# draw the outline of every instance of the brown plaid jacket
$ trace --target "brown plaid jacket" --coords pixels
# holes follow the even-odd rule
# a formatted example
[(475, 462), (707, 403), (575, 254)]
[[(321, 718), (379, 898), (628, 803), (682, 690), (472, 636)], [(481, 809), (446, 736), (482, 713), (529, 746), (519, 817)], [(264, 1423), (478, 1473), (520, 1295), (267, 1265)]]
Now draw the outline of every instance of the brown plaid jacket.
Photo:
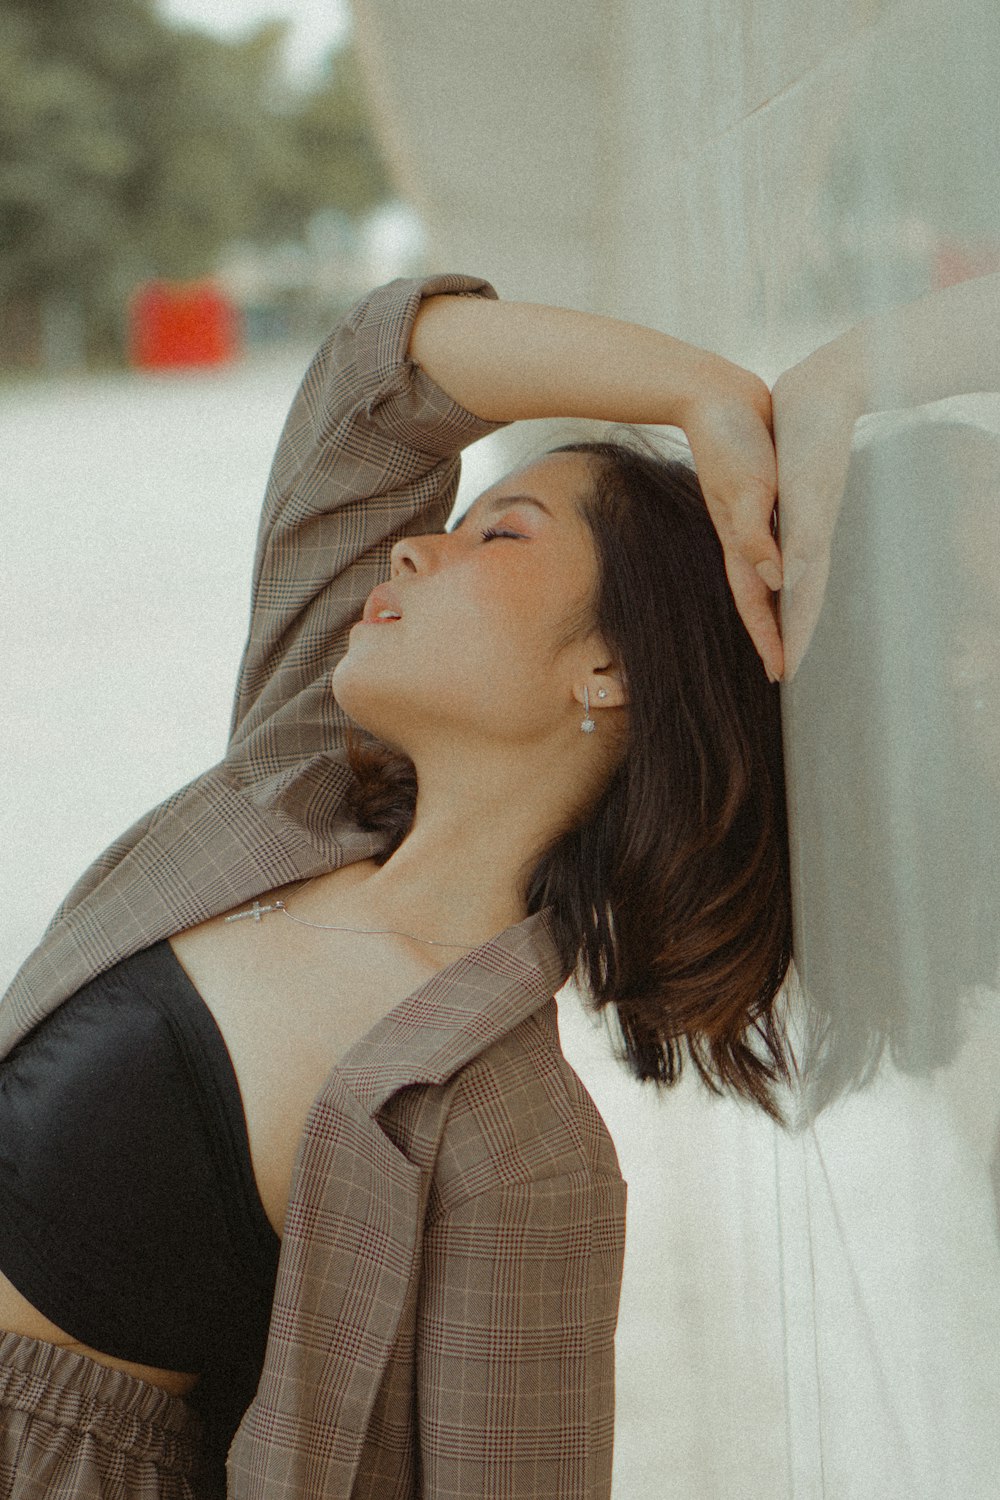
[[(613, 1342), (622, 1272), (625, 1190), (612, 1142), (592, 1102), (560, 1051), (554, 994), (564, 978), (544, 910), (510, 928), (433, 977), (374, 1027), (334, 1069), (311, 1110), (297, 1156), (262, 1380), (229, 1453), (229, 1493), (264, 1500), (439, 1500), (502, 1496), (506, 1500), (596, 1500), (610, 1491), (614, 1396)], [(342, 754), (343, 720), (327, 682), (371, 587), (388, 575), (389, 549), (400, 535), (443, 528), (455, 496), (461, 447), (493, 428), (452, 402), (405, 354), (420, 297), (437, 292), (496, 295), (474, 277), (440, 276), (381, 287), (361, 302), (324, 343), (304, 379), (282, 433), (267, 491), (255, 555), (250, 632), (239, 675), (229, 746), (223, 760), (136, 821), (77, 881), (0, 1004), (0, 1055), (88, 979), (134, 951), (273, 887), (374, 854), (379, 841), (352, 823), (344, 805), (350, 774)]]

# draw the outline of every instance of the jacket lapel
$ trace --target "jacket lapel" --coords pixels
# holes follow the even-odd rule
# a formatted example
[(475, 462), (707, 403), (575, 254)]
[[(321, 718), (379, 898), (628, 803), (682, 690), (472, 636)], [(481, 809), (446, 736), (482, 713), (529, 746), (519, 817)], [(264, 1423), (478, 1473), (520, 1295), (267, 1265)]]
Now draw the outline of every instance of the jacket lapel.
[(335, 1072), (312, 1108), (300, 1151), (284, 1233), (264, 1365), (257, 1392), (229, 1449), (227, 1493), (242, 1500), (270, 1500), (281, 1494), (300, 1500), (346, 1500), (351, 1494), (371, 1412), (414, 1277), (429, 1175), (412, 1163), (388, 1139)]
[[(229, 1489), (242, 1500), (265, 1500), (279, 1492), (304, 1500), (344, 1500), (351, 1494), (372, 1410), (408, 1298), (413, 1296), (427, 1194), (450, 1100), (448, 1081), (469, 1061), (547, 1003), (565, 978), (553, 941), (548, 908), (511, 927), (435, 975), (401, 1003), (352, 1048), (330, 1076), (310, 1113), (295, 1169), (266, 1356), (260, 1387), (229, 1452)], [(411, 1124), (409, 1154), (405, 1154), (382, 1129), (376, 1117), (395, 1092), (415, 1084), (440, 1085), (423, 1093)]]
[(336, 1071), (372, 1117), (399, 1088), (419, 1083), (439, 1084), (545, 1004), (566, 979), (553, 938), (551, 908), (546, 908), (504, 931), (432, 976), (427, 982), (401, 1002), (345, 1054)]

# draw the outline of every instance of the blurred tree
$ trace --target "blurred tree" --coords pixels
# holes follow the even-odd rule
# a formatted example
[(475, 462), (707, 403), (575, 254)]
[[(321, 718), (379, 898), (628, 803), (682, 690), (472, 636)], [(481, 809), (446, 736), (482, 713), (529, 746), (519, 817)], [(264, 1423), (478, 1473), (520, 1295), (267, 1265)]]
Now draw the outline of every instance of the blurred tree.
[(347, 49), (333, 54), (328, 60), (325, 73), (311, 93), (307, 95), (290, 121), (305, 174), (297, 195), (300, 211), (311, 212), (335, 206), (352, 215), (360, 213), (392, 196), (392, 186), (371, 128), (360, 71), (355, 54)]
[(0, 11), (0, 296), (3, 300), (40, 301), (55, 287), (64, 297), (83, 296), (119, 228), (118, 200), (134, 159), (132, 147), (116, 116), (114, 90), (67, 47), (46, 48), (45, 27), (27, 6), (7, 4)]
[(209, 272), (219, 248), (232, 239), (265, 241), (297, 238), (313, 213), (331, 207), (355, 216), (389, 195), (389, 184), (368, 123), (354, 60), (348, 51), (335, 52), (318, 83), (295, 93), (281, 79), (284, 25), (269, 23), (235, 43), (168, 25), (145, 0), (0, 0), (0, 301), (8, 321), (44, 323), (44, 309), (54, 301), (78, 306), (93, 346), (107, 348), (118, 344), (122, 311), (132, 285), (151, 276), (189, 278)]

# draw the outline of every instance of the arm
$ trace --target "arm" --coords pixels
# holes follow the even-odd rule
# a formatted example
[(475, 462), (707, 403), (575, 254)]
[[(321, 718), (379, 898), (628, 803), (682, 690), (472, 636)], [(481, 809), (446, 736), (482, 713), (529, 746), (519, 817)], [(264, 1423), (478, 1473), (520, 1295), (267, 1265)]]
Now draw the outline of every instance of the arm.
[(856, 415), (897, 407), (910, 407), (975, 391), (996, 391), (1000, 385), (1000, 360), (996, 335), (1000, 325), (1000, 273), (965, 281), (865, 319), (819, 352), (850, 392)]
[(994, 332), (1000, 325), (1000, 275), (988, 275), (953, 286), (865, 319), (782, 374), (772, 392), (781, 499), (782, 536), (789, 586), (782, 604), (789, 672), (794, 673), (806, 650), (823, 605), (833, 535), (842, 500), (856, 421), (865, 414), (893, 408), (904, 409), (974, 391), (995, 391), (1000, 385), (1000, 364)]
[(755, 376), (721, 357), (650, 328), (561, 308), (436, 296), (425, 301), (414, 324), (410, 354), (441, 387), (478, 416), (497, 421), (560, 416), (679, 426), (689, 440), (707, 506), (725, 552), (728, 576), (740, 614), (772, 677), (782, 674), (782, 649), (768, 591), (781, 585), (781, 555), (769, 528), (777, 490), (768, 387)]
[(610, 1493), (614, 1419), (614, 1336), (622, 1274), (626, 1188), (622, 1180), (584, 1171), (486, 1190), (429, 1225), (424, 1241), (422, 1289), (417, 1332), (417, 1392), (423, 1500), (460, 1495), (466, 1500), (532, 1500), (541, 1495), (567, 1500), (606, 1500)]
[(381, 286), (360, 302), (334, 330), (309, 367), (285, 423), (271, 471), (259, 527), (252, 580), (250, 629), (239, 671), (226, 764), (243, 781), (253, 783), (281, 772), (318, 752), (335, 753), (343, 738), (344, 720), (329, 691), (328, 676), (346, 648), (348, 632), (371, 589), (388, 575), (390, 548), (401, 535), (443, 528), (457, 490), (460, 450), (498, 425), (473, 415), (449, 397), (407, 357), (411, 329), (423, 297), (444, 292), (496, 297), (487, 282), (466, 276), (437, 276)]
[(719, 357), (653, 330), (562, 309), (498, 302), (489, 284), (469, 277), (441, 276), (379, 288), (357, 306), (323, 345), (302, 383), (283, 430), (265, 497), (254, 563), (250, 631), (239, 672), (226, 765), (245, 784), (277, 777), (317, 753), (335, 757), (344, 738), (344, 718), (329, 690), (329, 675), (346, 648), (348, 631), (372, 588), (388, 576), (390, 548), (401, 535), (443, 529), (457, 490), (459, 449), (506, 421), (526, 416), (575, 415), (682, 425), (689, 437), (710, 512), (723, 541), (731, 583), (744, 620), (775, 675), (781, 671), (781, 647), (758, 562), (781, 563), (768, 527), (776, 489), (769, 427), (770, 397), (764, 382)]

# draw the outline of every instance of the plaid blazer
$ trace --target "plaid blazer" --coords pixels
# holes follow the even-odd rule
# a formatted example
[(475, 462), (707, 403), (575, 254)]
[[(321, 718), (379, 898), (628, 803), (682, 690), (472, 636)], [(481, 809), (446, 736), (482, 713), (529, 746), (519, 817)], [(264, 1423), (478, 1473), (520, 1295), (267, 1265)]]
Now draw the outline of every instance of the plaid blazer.
[[(554, 992), (565, 979), (544, 910), (513, 926), (432, 977), (368, 1032), (334, 1068), (310, 1111), (296, 1161), (262, 1379), (229, 1452), (229, 1493), (250, 1500), (438, 1500), (494, 1496), (512, 1500), (596, 1500), (610, 1491), (614, 1396), (613, 1346), (623, 1259), (625, 1188), (609, 1133), (559, 1047)], [(134, 951), (274, 887), (378, 853), (379, 840), (353, 824), (344, 802), (351, 775), (342, 754), (344, 720), (329, 691), (329, 677), (370, 589), (388, 575), (390, 546), (400, 535), (443, 528), (457, 489), (459, 449), (494, 427), (462, 409), (405, 356), (421, 296), (442, 292), (496, 296), (486, 282), (458, 275), (391, 283), (368, 296), (335, 328), (307, 371), (283, 430), (264, 502), (254, 564), (250, 631), (239, 674), (229, 745), (223, 760), (141, 817), (76, 882), (0, 1004), (0, 1056), (84, 982)]]

